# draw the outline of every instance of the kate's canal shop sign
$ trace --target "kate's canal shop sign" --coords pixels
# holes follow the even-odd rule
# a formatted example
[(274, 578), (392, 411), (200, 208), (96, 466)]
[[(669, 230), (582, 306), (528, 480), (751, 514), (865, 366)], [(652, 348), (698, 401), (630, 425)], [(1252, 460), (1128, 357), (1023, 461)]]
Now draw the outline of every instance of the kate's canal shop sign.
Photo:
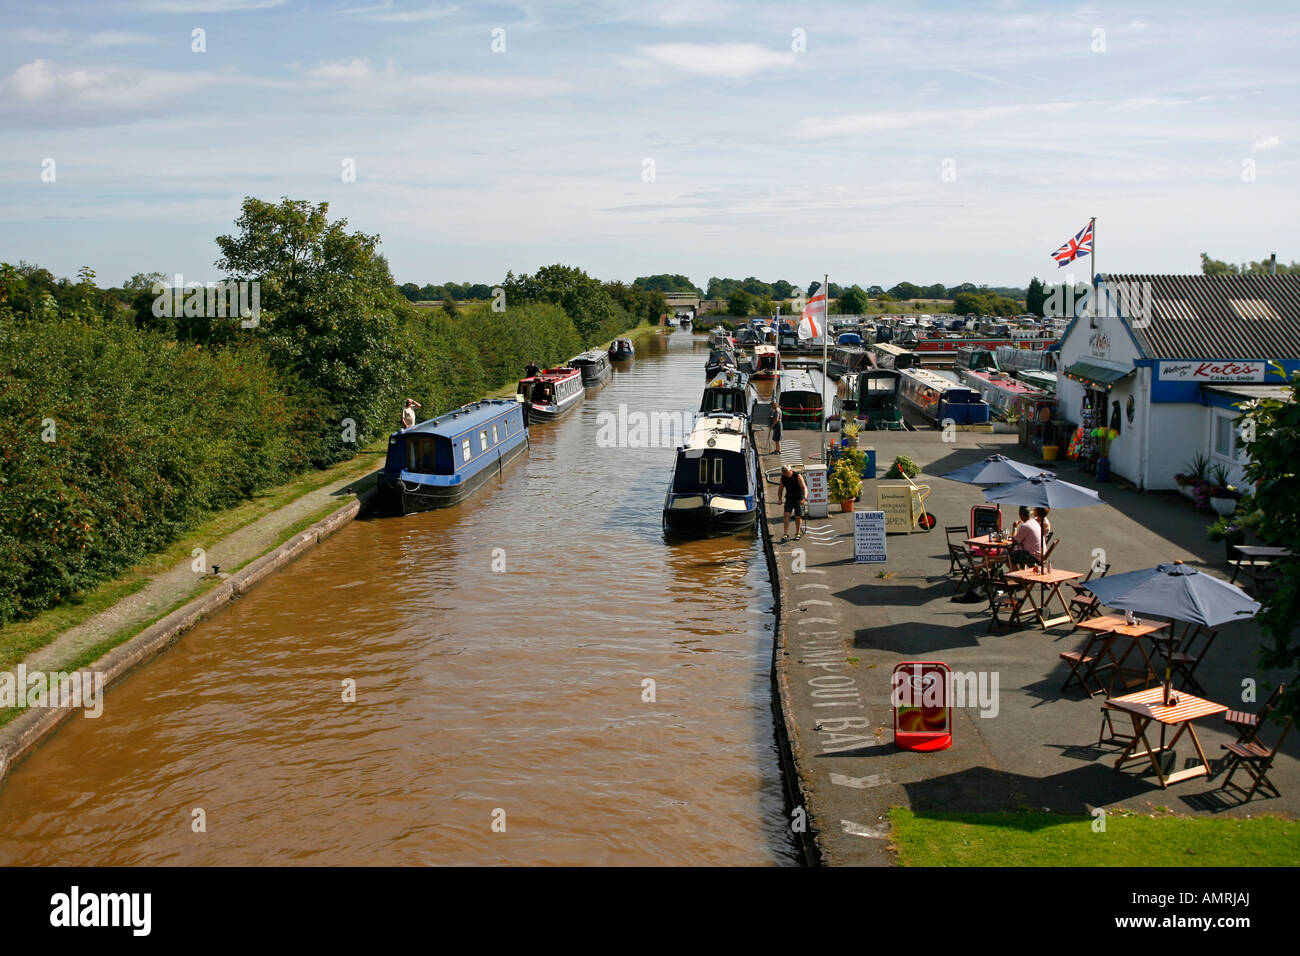
[(1162, 361), (1159, 367), (1159, 381), (1261, 383), (1265, 380), (1266, 361)]

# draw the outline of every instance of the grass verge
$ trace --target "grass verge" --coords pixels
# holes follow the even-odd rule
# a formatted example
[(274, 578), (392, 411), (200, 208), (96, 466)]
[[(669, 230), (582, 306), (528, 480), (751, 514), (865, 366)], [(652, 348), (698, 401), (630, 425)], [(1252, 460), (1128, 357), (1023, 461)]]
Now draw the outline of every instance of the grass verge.
[(1119, 810), (1107, 811), (1104, 831), (1094, 831), (1095, 818), (1046, 813), (920, 814), (898, 806), (890, 811), (893, 842), (901, 865), (926, 867), (1067, 866), (1113, 867), (1300, 866), (1300, 822), (1269, 816), (1250, 818), (1193, 818), (1166, 814), (1148, 815)]

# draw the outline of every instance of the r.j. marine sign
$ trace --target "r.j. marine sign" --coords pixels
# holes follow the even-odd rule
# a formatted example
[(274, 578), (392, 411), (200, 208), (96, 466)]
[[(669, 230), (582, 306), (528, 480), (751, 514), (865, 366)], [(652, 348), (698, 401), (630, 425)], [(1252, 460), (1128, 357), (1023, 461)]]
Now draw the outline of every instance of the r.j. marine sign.
[(1266, 361), (1196, 361), (1180, 362), (1161, 362), (1159, 372), (1159, 381), (1216, 382), (1259, 383), (1265, 380)]

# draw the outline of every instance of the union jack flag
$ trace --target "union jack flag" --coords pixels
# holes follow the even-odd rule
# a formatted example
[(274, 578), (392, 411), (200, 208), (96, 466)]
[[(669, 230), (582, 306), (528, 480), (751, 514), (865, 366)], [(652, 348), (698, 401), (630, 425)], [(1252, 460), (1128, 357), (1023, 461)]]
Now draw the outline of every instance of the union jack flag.
[(1093, 239), (1093, 224), (1091, 220), (1083, 229), (1054, 252), (1052, 256), (1058, 263), (1058, 267), (1062, 267), (1081, 257), (1089, 255), (1092, 251)]

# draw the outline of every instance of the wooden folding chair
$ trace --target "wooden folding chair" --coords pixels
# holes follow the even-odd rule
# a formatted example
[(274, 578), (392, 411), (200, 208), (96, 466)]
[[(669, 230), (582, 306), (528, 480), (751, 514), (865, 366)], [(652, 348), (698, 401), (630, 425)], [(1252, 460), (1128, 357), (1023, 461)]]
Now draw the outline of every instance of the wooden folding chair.
[[(1189, 626), (1185, 631), (1177, 649), (1171, 653), (1169, 660), (1172, 671), (1181, 678), (1187, 689), (1199, 694), (1204, 694), (1205, 690), (1194, 676), (1195, 671), (1218, 635), (1218, 630), (1206, 628), (1202, 626)], [(1199, 651), (1193, 653), (1192, 646), (1200, 637), (1205, 637)]]
[(1052, 541), (1050, 545), (1042, 553), (1040, 563), (1045, 564), (1049, 561), (1052, 554), (1059, 543), (1059, 540), (1055, 541)]
[[(963, 526), (946, 526), (944, 530), (947, 540), (948, 553), (950, 560), (950, 566), (949, 575), (957, 573), (961, 566), (958, 555), (970, 555), (964, 543), (967, 529)], [(963, 535), (958, 541), (954, 542), (951, 535), (958, 534)], [(967, 572), (963, 572), (963, 579), (967, 577)]]
[(1226, 723), (1238, 733), (1237, 743), (1244, 743), (1253, 740), (1258, 728), (1261, 724), (1275, 708), (1286, 686), (1285, 682), (1276, 686), (1264, 703), (1258, 713), (1254, 713), (1247, 711), (1228, 711), (1224, 716)]
[[(992, 618), (989, 630), (996, 632), (1009, 629), (1011, 625), (1020, 623), (1020, 613), (1028, 593), (1027, 585), (1008, 579), (999, 567), (988, 572), (986, 586)], [(1003, 609), (1008, 613), (1005, 623), (998, 616)]]
[[(1092, 577), (1093, 569), (1090, 565), (1087, 577), (1081, 582), (1066, 582), (1075, 593), (1068, 603), (1069, 610), (1076, 623), (1074, 630), (1078, 629), (1078, 622), (1101, 615), (1101, 605), (1097, 597), (1083, 587)], [(1097, 579), (1104, 578), (1112, 565), (1108, 563), (1103, 568)]]
[[(1080, 650), (1060, 653), (1059, 657), (1072, 669), (1061, 688), (1061, 692), (1066, 691), (1076, 680), (1091, 698), (1099, 693), (1106, 696), (1107, 690), (1101, 680), (1099, 671), (1113, 666), (1113, 657), (1110, 664), (1102, 663), (1103, 658), (1109, 655), (1111, 645), (1115, 639), (1115, 633), (1111, 631), (1091, 633), (1088, 640)], [(1089, 683), (1089, 679), (1095, 682), (1096, 690)]]
[[(1248, 802), (1261, 787), (1276, 797), (1280, 797), (1280, 792), (1268, 777), (1268, 773), (1281, 746), (1295, 719), (1289, 715), (1282, 723), (1281, 732), (1271, 749), (1259, 742), (1257, 729), (1254, 737), (1246, 742), (1235, 742), (1221, 745), (1228, 753), (1226, 768), (1228, 773), (1220, 789), (1231, 788), (1245, 795), (1244, 802)], [(1231, 786), (1232, 777), (1238, 769), (1244, 769), (1254, 782), (1248, 791), (1240, 785)]]

